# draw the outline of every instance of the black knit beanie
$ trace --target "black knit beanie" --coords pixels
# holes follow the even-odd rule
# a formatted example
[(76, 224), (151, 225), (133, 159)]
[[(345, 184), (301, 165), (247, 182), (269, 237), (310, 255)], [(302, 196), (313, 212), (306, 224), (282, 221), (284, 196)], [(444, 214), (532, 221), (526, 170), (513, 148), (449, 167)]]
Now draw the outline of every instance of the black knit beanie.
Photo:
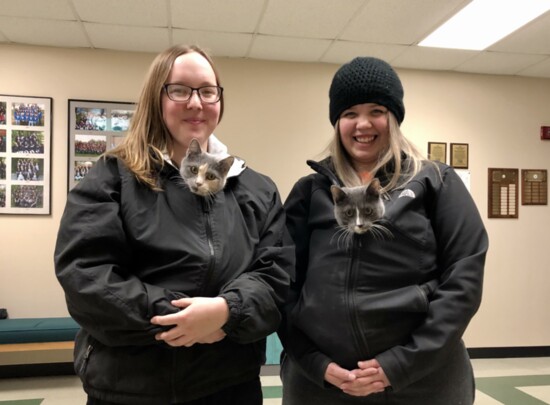
[(329, 91), (330, 105), (330, 120), (333, 127), (343, 111), (357, 104), (370, 103), (375, 103), (386, 107), (394, 114), (399, 124), (403, 121), (405, 113), (403, 101), (404, 92), (400, 79), (392, 67), (385, 61), (372, 57), (357, 57), (339, 68), (334, 77)]

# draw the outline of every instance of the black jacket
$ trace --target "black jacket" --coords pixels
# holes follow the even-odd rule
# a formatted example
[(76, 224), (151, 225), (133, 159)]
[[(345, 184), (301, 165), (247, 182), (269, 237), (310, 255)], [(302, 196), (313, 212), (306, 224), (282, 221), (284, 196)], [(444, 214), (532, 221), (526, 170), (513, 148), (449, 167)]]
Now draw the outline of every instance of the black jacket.
[[(75, 367), (88, 393), (97, 398), (119, 403), (159, 405), (187, 401), (256, 377), (265, 359), (265, 337), (277, 329), (281, 318), (280, 309), (288, 293), (289, 272), (293, 270), (294, 258), (293, 245), (284, 245), (285, 216), (276, 187), (272, 181), (248, 168), (228, 180), (224, 191), (216, 194), (211, 202), (193, 194), (183, 185), (177, 169), (167, 163), (159, 174), (164, 191), (156, 192), (139, 183), (117, 158), (99, 159), (88, 175), (70, 192), (59, 230), (55, 254), (56, 275), (65, 292), (69, 313), (83, 327), (76, 338)], [(174, 298), (219, 295), (227, 299), (231, 317), (223, 329), (228, 334), (222, 341), (212, 344), (196, 344), (189, 348), (173, 348), (154, 339), (161, 328), (149, 322), (154, 315), (174, 313), (178, 310), (169, 303)]]
[[(332, 361), (348, 369), (356, 369), (358, 361), (377, 358), (391, 382), (394, 391), (400, 390), (441, 368), (462, 343), (461, 338), (468, 324), (480, 305), (485, 257), (488, 247), (488, 238), (477, 208), (459, 176), (449, 166), (427, 164), (405, 187), (391, 191), (385, 202), (385, 214), (380, 223), (390, 231), (391, 235), (369, 233), (354, 236), (351, 249), (340, 243), (329, 187), (333, 183), (339, 183), (329, 159), (320, 163), (308, 162), (317, 172), (297, 181), (286, 201), (287, 225), (296, 245), (296, 278), (292, 285), (286, 320), (280, 334), (285, 350), (316, 383), (322, 386), (326, 367)], [(381, 177), (382, 185), (387, 184), (387, 179)]]

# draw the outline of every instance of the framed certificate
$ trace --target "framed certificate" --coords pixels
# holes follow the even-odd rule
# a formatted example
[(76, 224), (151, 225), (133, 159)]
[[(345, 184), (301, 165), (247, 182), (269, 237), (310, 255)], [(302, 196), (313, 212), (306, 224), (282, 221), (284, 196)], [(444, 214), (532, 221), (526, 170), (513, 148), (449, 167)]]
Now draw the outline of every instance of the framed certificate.
[(468, 160), (469, 162), (468, 144), (462, 143), (451, 143), (450, 146), (451, 149), (450, 154), (450, 165), (455, 168), (462, 169), (468, 169)]
[(438, 142), (429, 142), (428, 145), (428, 159), (432, 160), (433, 161), (438, 161), (442, 163), (446, 163), (446, 159), (447, 145), (446, 143)]

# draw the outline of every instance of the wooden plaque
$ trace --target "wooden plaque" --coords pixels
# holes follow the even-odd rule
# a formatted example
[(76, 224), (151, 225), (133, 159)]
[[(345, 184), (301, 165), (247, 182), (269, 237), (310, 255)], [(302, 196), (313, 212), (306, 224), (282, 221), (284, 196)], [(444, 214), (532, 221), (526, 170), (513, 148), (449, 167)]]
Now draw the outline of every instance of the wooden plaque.
[(518, 197), (519, 173), (519, 169), (501, 169), (489, 168), (488, 179), (488, 203), (488, 218), (518, 218)]
[(545, 168), (540, 170), (521, 170), (522, 178), (522, 205), (548, 205), (548, 194), (547, 171)]

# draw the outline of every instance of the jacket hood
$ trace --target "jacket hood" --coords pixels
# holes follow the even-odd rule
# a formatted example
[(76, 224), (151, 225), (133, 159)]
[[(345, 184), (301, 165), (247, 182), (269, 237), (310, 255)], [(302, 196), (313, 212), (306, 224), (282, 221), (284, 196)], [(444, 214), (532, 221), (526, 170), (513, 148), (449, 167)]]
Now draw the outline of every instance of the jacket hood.
[[(230, 156), (227, 146), (220, 141), (214, 134), (211, 134), (208, 140), (208, 153), (219, 156), (223, 158)], [(245, 161), (238, 157), (234, 156), (235, 160), (234, 160), (233, 164), (228, 173), (228, 177), (234, 177), (239, 175), (246, 167)]]
[(339, 186), (343, 186), (343, 184), (336, 174), (336, 172), (331, 157), (328, 157), (318, 162), (311, 160), (307, 160), (306, 163), (315, 171), (320, 174), (324, 175), (329, 178), (332, 184)]
[[(214, 134), (211, 134), (208, 139), (208, 153), (223, 158), (230, 156), (227, 146), (220, 141)], [(228, 173), (227, 177), (235, 177), (241, 174), (245, 170), (246, 166), (246, 162), (240, 158), (234, 155), (234, 160), (233, 164)], [(164, 157), (165, 161), (174, 167), (174, 165), (169, 157), (165, 152)]]

